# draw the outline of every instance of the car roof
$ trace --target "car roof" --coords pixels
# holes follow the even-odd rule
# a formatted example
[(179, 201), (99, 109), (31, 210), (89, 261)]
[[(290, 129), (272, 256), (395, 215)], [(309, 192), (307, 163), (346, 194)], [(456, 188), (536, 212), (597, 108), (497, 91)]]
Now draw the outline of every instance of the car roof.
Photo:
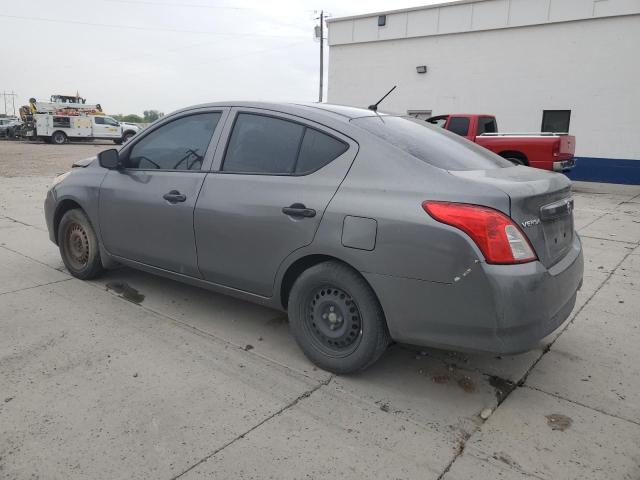
[(324, 103), (298, 103), (278, 102), (248, 101), (232, 101), (228, 102), (216, 102), (196, 105), (179, 110), (172, 113), (179, 113), (194, 109), (214, 107), (236, 107), (255, 108), (267, 110), (271, 110), (306, 117), (312, 119), (320, 117), (329, 117), (333, 120), (348, 122), (352, 119), (356, 118), (374, 116), (380, 114), (370, 110), (349, 106)]

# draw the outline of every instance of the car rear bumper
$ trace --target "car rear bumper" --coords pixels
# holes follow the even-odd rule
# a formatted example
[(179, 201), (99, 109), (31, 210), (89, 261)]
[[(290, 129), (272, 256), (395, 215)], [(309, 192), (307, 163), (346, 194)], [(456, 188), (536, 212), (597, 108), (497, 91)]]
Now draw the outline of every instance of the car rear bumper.
[(577, 290), (582, 286), (583, 260), (581, 242), (576, 234), (571, 250), (562, 260), (548, 270), (538, 261), (519, 265), (491, 265), (480, 263), (472, 265), (452, 283), (439, 283), (367, 273), (363, 274), (377, 293), (386, 316), (392, 338), (399, 342), (425, 346), (497, 353), (520, 353), (536, 347), (541, 339), (553, 332), (568, 318), (575, 304)]
[(566, 160), (553, 162), (553, 171), (559, 172), (563, 172), (568, 171), (574, 168), (576, 164), (576, 160), (574, 156), (573, 158)]

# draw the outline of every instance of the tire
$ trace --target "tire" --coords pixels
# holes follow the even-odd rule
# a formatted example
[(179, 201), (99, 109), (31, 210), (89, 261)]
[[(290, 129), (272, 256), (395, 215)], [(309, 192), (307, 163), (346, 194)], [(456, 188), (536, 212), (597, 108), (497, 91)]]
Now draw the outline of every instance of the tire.
[(505, 159), (511, 162), (515, 165), (517, 166), (519, 165), (526, 166), (525, 162), (521, 159), (513, 157), (509, 158), (507, 158)]
[(51, 142), (57, 145), (61, 145), (67, 142), (67, 137), (65, 133), (60, 131), (55, 131), (51, 136)]
[(288, 310), (290, 328), (295, 339), (301, 349), (310, 360), (322, 369), (339, 374), (346, 374), (361, 371), (373, 364), (383, 354), (390, 342), (390, 338), (383, 311), (373, 290), (359, 273), (342, 263), (335, 261), (327, 261), (314, 266), (303, 272), (294, 283), (289, 298)]
[(124, 142), (123, 141), (122, 139), (115, 139), (113, 140), (114, 144), (119, 145), (120, 145)]
[(123, 135), (122, 139), (122, 143), (125, 143), (129, 141), (129, 140), (136, 134), (131, 132), (127, 132)]
[(100, 256), (98, 240), (94, 230), (86, 214), (81, 209), (71, 209), (64, 214), (58, 226), (58, 241), (60, 253), (65, 266), (74, 277), (85, 280), (95, 278), (103, 272), (103, 268)]

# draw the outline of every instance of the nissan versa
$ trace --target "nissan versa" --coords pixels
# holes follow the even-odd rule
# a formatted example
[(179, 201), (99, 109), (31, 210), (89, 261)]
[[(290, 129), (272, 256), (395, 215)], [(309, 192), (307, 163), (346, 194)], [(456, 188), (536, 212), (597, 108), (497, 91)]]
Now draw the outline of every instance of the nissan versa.
[(76, 277), (89, 280), (115, 264), (122, 264), (287, 311), (291, 330), (302, 351), (320, 367), (340, 374), (362, 370), (377, 360), (391, 341), (474, 351), (513, 353), (529, 350), (568, 318), (583, 280), (582, 243), (574, 230), (569, 179), (560, 174), (514, 165), (480, 146), (424, 122), (344, 106), (252, 103), (219, 103), (191, 107), (166, 116), (119, 149), (106, 150), (56, 179), (44, 203), (50, 239), (58, 245), (66, 267)]

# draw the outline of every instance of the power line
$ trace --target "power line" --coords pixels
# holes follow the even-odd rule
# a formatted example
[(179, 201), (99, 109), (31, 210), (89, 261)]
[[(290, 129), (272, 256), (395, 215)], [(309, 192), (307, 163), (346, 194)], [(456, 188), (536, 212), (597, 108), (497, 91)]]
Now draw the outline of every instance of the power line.
[(53, 23), (61, 23), (100, 27), (114, 28), (145, 31), (154, 31), (179, 33), (202, 34), (237, 37), (256, 37), (279, 38), (306, 38), (306, 36), (298, 35), (276, 35), (252, 33), (232, 33), (205, 31), (188, 30), (158, 27), (148, 27), (132, 25), (121, 25), (97, 23), (60, 19), (54, 19), (38, 17), (31, 17), (0, 14), (0, 17), (14, 19), (39, 21)]
[(137, 5), (171, 6), (193, 8), (217, 9), (230, 10), (256, 10), (255, 8), (247, 7), (221, 6), (217, 5), (190, 4), (188, 3), (165, 2), (161, 2), (145, 0), (138, 1), (136, 0), (104, 0), (109, 2), (122, 3)]
[[(108, 2), (123, 3), (135, 5), (173, 6), (178, 7), (212, 9), (235, 10), (256, 11), (260, 11), (264, 9), (253, 7), (241, 7), (222, 5), (215, 5), (199, 4), (175, 2), (170, 2), (146, 0), (103, 0)], [(312, 9), (293, 9), (287, 8), (287, 11), (292, 12), (310, 12)]]

